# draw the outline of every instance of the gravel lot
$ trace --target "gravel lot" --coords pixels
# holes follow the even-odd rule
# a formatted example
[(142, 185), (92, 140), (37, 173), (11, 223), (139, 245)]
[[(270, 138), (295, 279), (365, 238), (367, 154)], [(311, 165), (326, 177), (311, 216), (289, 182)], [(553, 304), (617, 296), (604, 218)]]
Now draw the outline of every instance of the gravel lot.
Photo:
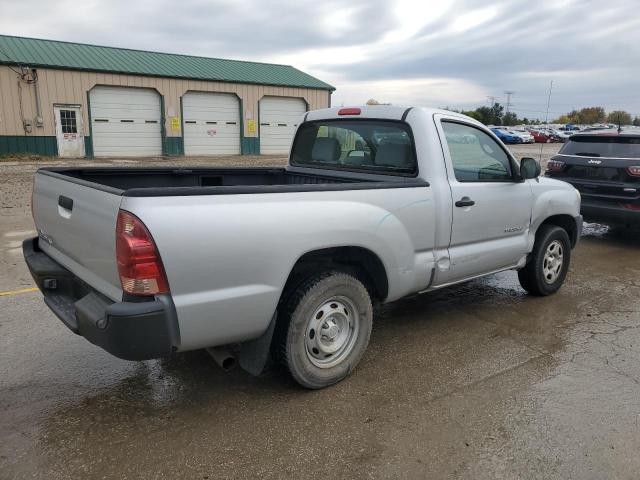
[[(376, 323), (367, 355), (352, 376), (340, 384), (319, 392), (302, 391), (275, 369), (256, 379), (239, 370), (224, 374), (204, 353), (195, 352), (160, 361), (130, 362), (118, 360), (70, 333), (46, 307), (37, 291), (0, 296), (0, 478), (84, 479), (103, 478), (318, 478), (636, 479), (640, 470), (640, 261), (640, 233), (587, 224), (581, 243), (573, 253), (572, 267), (562, 290), (551, 298), (529, 298), (519, 286), (515, 272), (506, 272), (435, 293), (409, 298), (386, 306)], [(0, 293), (33, 286), (21, 258), (20, 242), (34, 233), (28, 204), (33, 173), (47, 161), (0, 162)], [(281, 165), (284, 157), (231, 157), (222, 159), (170, 159), (172, 165)], [(166, 164), (166, 160), (150, 159), (141, 161), (73, 162), (106, 165)], [(513, 147), (516, 157), (540, 155), (540, 145)], [(543, 164), (558, 146), (543, 145)]]

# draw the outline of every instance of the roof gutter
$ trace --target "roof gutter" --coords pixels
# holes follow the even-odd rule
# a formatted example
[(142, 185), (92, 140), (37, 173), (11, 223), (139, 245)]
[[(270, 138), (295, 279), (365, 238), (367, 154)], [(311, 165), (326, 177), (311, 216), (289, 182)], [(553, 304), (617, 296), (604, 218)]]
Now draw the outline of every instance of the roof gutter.
[[(219, 82), (253, 85), (259, 85), (279, 87), (301, 88), (315, 90), (322, 90), (332, 92), (337, 88), (329, 84), (325, 84), (325, 86), (312, 86), (289, 83), (280, 83), (258, 82), (219, 78), (196, 77), (188, 76), (161, 75), (146, 73), (117, 70), (99, 69), (40, 64), (29, 63), (30, 68), (38, 68), (56, 70), (62, 70), (86, 72), (105, 73), (111, 73), (158, 78), (169, 78), (185, 80), (193, 80)], [(9, 65), (22, 66), (26, 64), (11, 60), (8, 61), (0, 59), (0, 65)]]

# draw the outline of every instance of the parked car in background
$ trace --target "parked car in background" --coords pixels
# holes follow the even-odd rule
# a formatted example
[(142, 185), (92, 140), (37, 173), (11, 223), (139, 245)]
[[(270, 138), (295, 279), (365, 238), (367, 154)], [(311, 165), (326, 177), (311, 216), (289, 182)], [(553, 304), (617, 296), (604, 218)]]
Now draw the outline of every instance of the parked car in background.
[(73, 331), (121, 359), (140, 360), (159, 358), (178, 352), (206, 348), (221, 366), (237, 363), (252, 373), (260, 374), (270, 353), (301, 386), (320, 389), (344, 379), (357, 366), (369, 342), (376, 305), (509, 269), (517, 270), (521, 286), (531, 294), (542, 296), (556, 292), (563, 284), (582, 225), (579, 194), (567, 183), (540, 176), (540, 165), (531, 157), (518, 162), (484, 125), (466, 116), (442, 110), (385, 106), (311, 110), (299, 121), (287, 168), (88, 168), (84, 166), (40, 169), (35, 176), (32, 205), (38, 236), (23, 242), (25, 260), (49, 308)]
[(524, 143), (521, 137), (515, 134), (511, 133), (501, 128), (494, 127), (490, 129), (503, 143), (508, 144), (515, 144)]
[(609, 127), (599, 124), (595, 125), (589, 126), (585, 128), (580, 132), (609, 132), (611, 129)]
[(535, 143), (551, 143), (555, 141), (559, 141), (559, 139), (554, 139), (551, 134), (543, 130), (533, 129), (530, 132), (534, 139)]
[(640, 132), (578, 133), (572, 136), (556, 155), (548, 162), (546, 176), (568, 182), (582, 193), (581, 211), (586, 220), (597, 221), (605, 223), (630, 224), (640, 225)]
[(548, 129), (548, 131), (552, 137), (557, 137), (563, 143), (567, 141), (573, 134), (573, 132), (563, 131), (556, 129)]
[(546, 126), (544, 127), (540, 127), (539, 130), (549, 136), (552, 142), (559, 142), (563, 143), (568, 137), (569, 139), (570, 134), (551, 127)]
[(567, 131), (574, 131), (572, 132), (580, 131), (580, 127), (577, 126), (573, 124), (567, 124), (562, 127), (560, 127), (560, 130)]
[(525, 130), (508, 130), (508, 133), (519, 136), (522, 139), (523, 143), (534, 143), (535, 141), (534, 137), (527, 131)]
[(598, 124), (593, 124), (581, 130), (584, 132), (603, 131), (605, 131), (618, 130), (618, 125), (612, 124), (606, 124), (596, 123)]

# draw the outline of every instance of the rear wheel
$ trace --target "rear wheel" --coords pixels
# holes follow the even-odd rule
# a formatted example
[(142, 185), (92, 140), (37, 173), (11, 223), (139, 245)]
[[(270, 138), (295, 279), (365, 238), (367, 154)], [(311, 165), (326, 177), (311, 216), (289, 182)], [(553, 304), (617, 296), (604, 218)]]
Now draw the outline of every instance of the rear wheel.
[(531, 294), (541, 296), (545, 296), (554, 293), (562, 286), (570, 264), (571, 245), (568, 233), (560, 227), (549, 225), (543, 225), (539, 229), (533, 251), (527, 265), (518, 272), (519, 279), (521, 286)]
[(274, 338), (274, 352), (277, 359), (287, 368), (294, 380), (306, 388), (317, 389), (331, 385), (343, 379), (354, 369), (361, 359), (368, 344), (372, 327), (373, 311), (370, 295), (362, 282), (352, 275), (340, 272), (328, 272), (312, 277), (295, 291), (286, 302), (278, 321)]

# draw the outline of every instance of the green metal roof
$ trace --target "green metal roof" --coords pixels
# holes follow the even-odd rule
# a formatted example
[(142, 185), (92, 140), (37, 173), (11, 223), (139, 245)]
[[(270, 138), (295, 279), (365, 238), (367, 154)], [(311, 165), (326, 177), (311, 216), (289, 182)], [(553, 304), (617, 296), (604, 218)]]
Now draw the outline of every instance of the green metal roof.
[(0, 64), (26, 65), (32, 67), (67, 69), (104, 72), (112, 72), (163, 77), (181, 78), (306, 88), (320, 89), (333, 91), (334, 87), (289, 65), (272, 64), (182, 55), (48, 40), (0, 35)]

